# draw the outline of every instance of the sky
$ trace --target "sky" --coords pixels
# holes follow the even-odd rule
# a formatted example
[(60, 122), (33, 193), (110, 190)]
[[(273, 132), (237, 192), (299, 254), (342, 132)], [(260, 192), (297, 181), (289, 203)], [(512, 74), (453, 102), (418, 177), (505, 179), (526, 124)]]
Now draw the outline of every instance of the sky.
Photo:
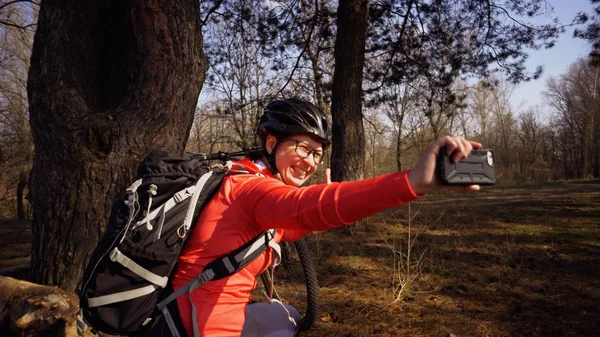
[[(548, 106), (544, 101), (543, 92), (546, 91), (546, 82), (551, 77), (557, 78), (561, 75), (565, 73), (569, 66), (574, 63), (580, 58), (587, 56), (591, 49), (589, 42), (581, 39), (577, 39), (573, 37), (573, 32), (574, 28), (567, 28), (567, 30), (557, 41), (555, 46), (550, 50), (531, 51), (527, 63), (528, 70), (534, 70), (536, 66), (541, 65), (543, 68), (543, 74), (538, 80), (522, 83), (517, 85), (511, 96), (510, 102), (512, 107), (517, 113), (525, 111), (536, 106)], [(581, 11), (592, 13), (593, 7), (590, 0), (549, 0), (555, 10), (555, 14), (563, 24), (570, 23), (577, 13)]]

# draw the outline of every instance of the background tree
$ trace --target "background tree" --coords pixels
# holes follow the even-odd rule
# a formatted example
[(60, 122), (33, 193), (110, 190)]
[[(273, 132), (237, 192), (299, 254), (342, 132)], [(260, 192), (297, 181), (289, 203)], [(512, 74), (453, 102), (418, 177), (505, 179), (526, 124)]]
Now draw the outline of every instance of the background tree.
[(352, 0), (348, 1), (340, 1), (338, 9), (337, 32), (334, 54), (335, 58), (335, 69), (332, 90), (332, 101), (331, 110), (333, 119), (332, 128), (332, 139), (333, 145), (331, 163), (333, 181), (355, 180), (364, 178), (365, 142), (362, 116), (362, 91), (365, 43), (369, 5), (368, 0)]
[(31, 274), (33, 282), (58, 286), (66, 290), (75, 290), (79, 284), (82, 270), (103, 231), (110, 206), (132, 176), (132, 167), (152, 149), (158, 148), (181, 153), (187, 141), (207, 65), (203, 55), (199, 2), (192, 0), (175, 2), (163, 1), (66, 1), (46, 1), (41, 4), (37, 30), (35, 35), (28, 81), (28, 94), (30, 105), (30, 119), (35, 145), (35, 154), (30, 186), (34, 211)]
[(534, 109), (530, 109), (518, 117), (516, 134), (519, 145), (515, 152), (515, 159), (519, 166), (519, 175), (520, 181), (527, 182), (530, 180), (547, 180), (544, 176), (547, 168), (543, 159), (541, 159), (542, 151), (542, 142), (541, 133), (542, 129), (541, 125), (540, 112)]
[(273, 59), (273, 70), (281, 71), (280, 75), (284, 80), (278, 92), (285, 95), (289, 84), (293, 84), (302, 92), (311, 97), (321, 109), (328, 112), (331, 99), (331, 89), (333, 73), (334, 46), (337, 14), (335, 1), (330, 0), (302, 0), (292, 2), (278, 1), (276, 6), (266, 8), (255, 17), (259, 33), (259, 40), (263, 48), (263, 56)]
[(499, 77), (493, 77), (486, 80), (480, 81), (471, 88), (468, 96), (466, 114), (473, 118), (471, 126), (467, 130), (472, 132), (463, 134), (481, 142), (486, 146), (494, 150), (495, 163), (499, 180), (505, 182), (514, 181), (518, 175), (514, 160), (516, 123), (515, 116), (516, 112), (510, 104), (511, 95), (514, 89), (514, 85)]
[(532, 72), (524, 66), (527, 56), (527, 49), (549, 48), (553, 46), (556, 38), (565, 28), (555, 20), (546, 24), (533, 24), (529, 19), (539, 16), (552, 14), (552, 7), (544, 0), (510, 1), (502, 2), (482, 0), (434, 1), (416, 0), (380, 0), (372, 2), (368, 50), (369, 56), (378, 57), (378, 66), (369, 67), (369, 74), (372, 81), (381, 85), (406, 81), (422, 76), (427, 76), (434, 80), (439, 88), (445, 89), (451, 86), (457, 77), (468, 74), (486, 78), (497, 72), (504, 73), (512, 83), (539, 77), (541, 71), (539, 67)]
[(591, 139), (593, 157), (592, 161), (594, 177), (600, 177), (600, 104), (597, 103), (599, 93), (598, 72), (598, 67), (600, 67), (600, 0), (591, 0), (591, 3), (596, 5), (594, 13), (591, 16), (586, 13), (579, 13), (577, 19), (581, 22), (589, 22), (585, 28), (574, 30), (574, 36), (589, 41), (592, 46), (588, 60), (594, 69), (593, 90), (592, 96), (593, 100), (592, 106), (590, 107), (592, 120), (590, 126), (593, 130)]
[(392, 124), (394, 145), (395, 149), (395, 159), (397, 171), (401, 171), (404, 167), (402, 161), (404, 151), (406, 147), (406, 141), (410, 134), (415, 131), (406, 121), (409, 119), (409, 114), (419, 113), (421, 109), (418, 93), (413, 87), (414, 84), (396, 85), (379, 89), (382, 91), (387, 91), (387, 97), (383, 104), (377, 105), (378, 107), (389, 120)]
[(589, 55), (589, 60), (593, 66), (600, 66), (600, 0), (589, 0), (592, 4), (596, 5), (593, 13), (579, 12), (576, 17), (575, 20), (580, 23), (587, 23), (586, 27), (575, 29), (573, 35), (578, 38), (585, 39), (591, 44), (592, 48)]
[(218, 151), (238, 150), (239, 148), (231, 135), (235, 135), (235, 130), (232, 125), (230, 116), (223, 113), (223, 109), (219, 107), (213, 108), (212, 103), (203, 105), (197, 108), (189, 140), (185, 149), (192, 152), (209, 153), (214, 153)]
[(269, 70), (269, 60), (260, 57), (261, 46), (256, 41), (257, 31), (251, 19), (253, 8), (260, 8), (260, 1), (229, 1), (218, 5), (219, 15), (212, 15), (204, 27), (204, 36), (206, 43), (205, 51), (208, 55), (211, 68), (207, 78), (207, 97), (210, 96), (217, 114), (211, 113), (210, 117), (221, 116), (223, 121), (228, 121), (231, 127), (228, 134), (229, 141), (239, 149), (255, 145), (255, 127), (264, 105), (265, 97), (273, 96), (277, 81)]
[(434, 137), (453, 129), (454, 117), (461, 113), (467, 98), (464, 93), (456, 90), (462, 87), (458, 83), (467, 83), (469, 78), (487, 79), (496, 74), (516, 83), (539, 77), (542, 71), (541, 67), (531, 70), (525, 67), (528, 49), (551, 48), (564, 27), (555, 19), (545, 24), (534, 24), (532, 19), (539, 16), (550, 16), (553, 8), (544, 0), (512, 1), (463, 0), (453, 1), (431, 0), (404, 0), (398, 1), (380, 0), (371, 2), (370, 21), (367, 44), (366, 91), (373, 105), (389, 99), (381, 89), (394, 84), (404, 84), (423, 83), (420, 90), (425, 106), (422, 111), (428, 119)]
[(599, 107), (597, 99), (597, 89), (595, 84), (597, 73), (597, 67), (591, 64), (586, 59), (581, 59), (569, 67), (566, 73), (557, 78), (550, 78), (547, 85), (546, 99), (554, 110), (557, 117), (556, 121), (563, 130), (563, 140), (568, 143), (562, 154), (563, 160), (565, 162), (566, 176), (580, 178), (591, 176), (598, 177), (597, 163), (598, 159), (597, 144), (594, 137), (598, 132), (598, 126), (597, 115)]
[(33, 1), (0, 1), (0, 217), (24, 219), (30, 217), (31, 211), (26, 200), (27, 186), (33, 153), (33, 142), (28, 120), (28, 106), (26, 88), (27, 71), (29, 67), (29, 59), (34, 32), (38, 5)]
[(365, 135), (366, 143), (365, 148), (366, 152), (365, 171), (365, 177), (374, 177), (381, 173), (385, 169), (393, 165), (390, 160), (393, 156), (393, 151), (391, 142), (389, 141), (394, 138), (389, 133), (394, 132), (387, 121), (377, 111), (370, 109), (366, 109), (364, 118), (365, 122)]

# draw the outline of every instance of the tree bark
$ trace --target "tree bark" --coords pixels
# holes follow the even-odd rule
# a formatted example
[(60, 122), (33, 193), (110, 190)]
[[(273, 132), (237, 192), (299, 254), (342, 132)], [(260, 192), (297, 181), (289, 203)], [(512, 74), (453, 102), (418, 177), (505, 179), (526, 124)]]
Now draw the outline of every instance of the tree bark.
[(104, 230), (111, 204), (131, 179), (135, 165), (151, 150), (159, 148), (174, 152), (183, 151), (192, 123), (196, 104), (208, 66), (203, 54), (203, 45), (198, 1), (188, 0), (174, 2), (163, 0), (144, 1), (132, 0), (84, 1), (78, 0), (42, 1), (32, 54), (28, 80), (28, 94), (30, 106), (30, 120), (35, 146), (34, 162), (30, 184), (33, 217), (32, 230), (33, 234), (31, 274), (32, 281), (73, 291), (79, 286), (82, 271)]
[(334, 77), (332, 87), (332, 101), (331, 110), (333, 119), (332, 128), (332, 140), (333, 144), (331, 161), (333, 181), (345, 181), (362, 179), (364, 175), (365, 155), (365, 141), (362, 110), (362, 100), (363, 92), (362, 87), (365, 46), (369, 1), (363, 0), (349, 0), (347, 1), (339, 1), (336, 42), (334, 50), (335, 62)]

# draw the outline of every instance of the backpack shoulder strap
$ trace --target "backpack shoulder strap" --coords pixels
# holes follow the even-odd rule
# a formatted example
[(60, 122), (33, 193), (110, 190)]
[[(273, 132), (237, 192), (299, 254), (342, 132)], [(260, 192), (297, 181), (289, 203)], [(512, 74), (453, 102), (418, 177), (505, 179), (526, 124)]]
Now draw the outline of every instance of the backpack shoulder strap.
[(262, 233), (247, 243), (235, 250), (217, 259), (206, 265), (202, 273), (193, 280), (187, 283), (157, 305), (161, 310), (171, 301), (185, 293), (190, 292), (208, 281), (217, 280), (228, 276), (234, 274), (245, 267), (253, 261), (265, 251), (267, 247), (271, 247), (278, 255), (276, 260), (280, 259), (280, 246), (273, 240), (275, 235), (276, 229), (271, 229)]
[[(177, 290), (158, 304), (158, 308), (163, 314), (173, 336), (177, 335), (178, 331), (175, 323), (169, 312), (167, 305), (174, 300), (185, 293), (190, 293), (205, 283), (211, 281), (220, 279), (236, 273), (248, 265), (264, 252), (268, 246), (272, 248), (276, 254), (276, 264), (278, 264), (281, 258), (281, 250), (279, 245), (274, 240), (276, 229), (271, 229), (260, 234), (252, 240), (235, 250), (222, 257), (215, 260), (208, 264), (200, 275)], [(194, 330), (196, 330), (196, 323), (194, 319)], [(194, 304), (191, 302), (193, 310), (195, 310)]]

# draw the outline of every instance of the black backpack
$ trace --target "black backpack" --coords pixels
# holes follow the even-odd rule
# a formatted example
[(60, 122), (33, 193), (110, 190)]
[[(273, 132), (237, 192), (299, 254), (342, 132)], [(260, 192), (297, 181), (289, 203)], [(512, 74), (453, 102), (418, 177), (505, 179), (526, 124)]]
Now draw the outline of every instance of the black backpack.
[[(221, 159), (249, 153), (247, 151), (228, 154), (174, 156), (164, 151), (154, 151), (146, 157), (139, 166), (133, 184), (127, 188), (124, 199), (117, 200), (113, 206), (105, 233), (93, 253), (83, 275), (80, 297), (80, 316), (78, 322), (78, 332), (82, 335), (88, 325), (95, 330), (117, 335), (172, 336), (186, 335), (180, 323), (175, 298), (207, 282), (228, 276), (238, 271), (254, 260), (270, 245), (278, 252), (278, 247), (272, 240), (275, 230), (266, 231), (238, 249), (210, 263), (197, 278), (173, 294), (170, 278), (189, 233), (193, 230), (201, 210), (219, 188), (227, 171), (224, 165), (209, 167), (206, 159)], [(238, 165), (236, 172), (243, 168)]]

